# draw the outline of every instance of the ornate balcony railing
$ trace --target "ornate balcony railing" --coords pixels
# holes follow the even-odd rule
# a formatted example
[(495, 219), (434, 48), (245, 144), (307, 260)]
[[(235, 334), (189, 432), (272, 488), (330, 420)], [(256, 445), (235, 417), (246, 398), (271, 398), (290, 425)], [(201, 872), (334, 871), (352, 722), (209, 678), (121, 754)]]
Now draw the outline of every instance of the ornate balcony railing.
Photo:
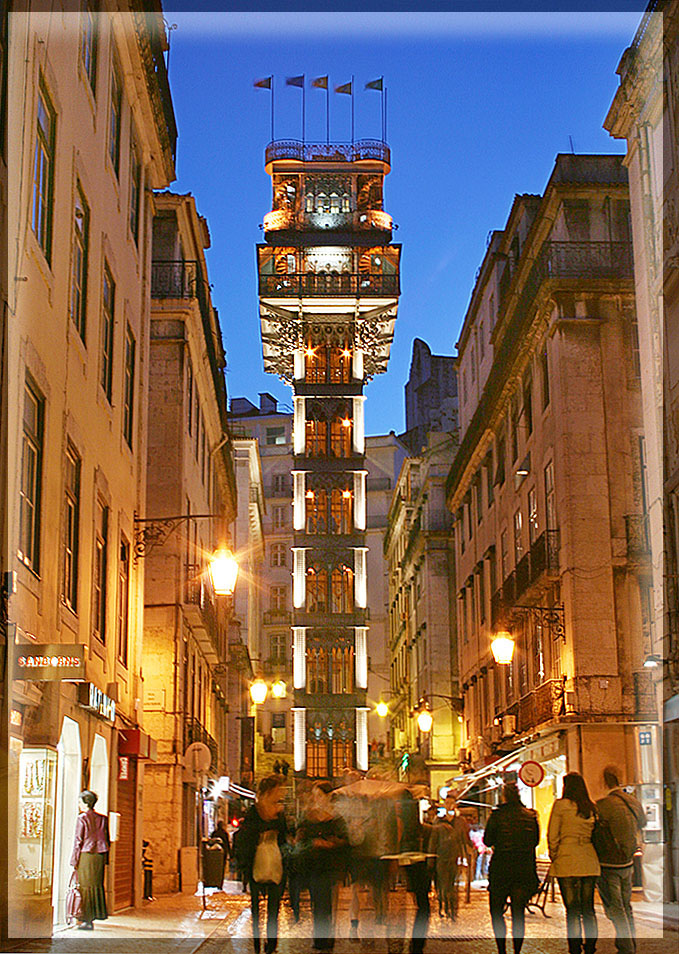
[(543, 278), (633, 278), (632, 252), (631, 242), (591, 242), (565, 241), (545, 243), (542, 247), (539, 258)]
[(625, 516), (625, 522), (627, 546), (627, 553), (628, 559), (636, 561), (648, 557), (650, 550), (649, 529), (648, 518), (646, 514), (629, 514)]
[(351, 231), (356, 230), (379, 230), (391, 232), (393, 228), (392, 216), (381, 210), (372, 210), (348, 212), (330, 211), (297, 212), (283, 209), (271, 211), (264, 216), (263, 223), (264, 232), (288, 230), (296, 230), (300, 231), (317, 230)]
[(210, 751), (212, 759), (212, 767), (217, 768), (218, 750), (217, 742), (213, 737), (196, 718), (186, 717), (184, 727), (184, 749), (194, 742), (201, 742), (205, 744)]
[(556, 575), (559, 569), (559, 530), (545, 530), (534, 542), (518, 563), (514, 571), (505, 579), (500, 587), (491, 597), (491, 624), (495, 625), (511, 616), (513, 606), (520, 598), (543, 574)]
[(295, 140), (280, 140), (270, 142), (265, 151), (265, 163), (267, 164), (275, 160), (286, 159), (295, 159), (301, 161), (329, 161), (352, 162), (364, 159), (374, 159), (390, 165), (390, 150), (385, 141), (366, 139), (350, 143), (307, 143)]
[(515, 572), (516, 580), (515, 594), (517, 599), (524, 593), (530, 584), (530, 551), (527, 551), (517, 564)]
[(523, 732), (549, 721), (559, 715), (563, 700), (563, 687), (560, 680), (554, 679), (545, 682), (521, 698), (518, 707), (518, 731)]
[(331, 296), (374, 297), (395, 296), (400, 295), (399, 276), (368, 273), (295, 273), (279, 275), (259, 275), (259, 294), (263, 297), (320, 297)]
[(151, 298), (199, 298), (201, 289), (201, 277), (198, 261), (153, 261), (151, 267)]
[(531, 583), (536, 581), (543, 572), (550, 574), (558, 574), (559, 566), (559, 531), (554, 529), (544, 531), (532, 544), (530, 552), (530, 575)]

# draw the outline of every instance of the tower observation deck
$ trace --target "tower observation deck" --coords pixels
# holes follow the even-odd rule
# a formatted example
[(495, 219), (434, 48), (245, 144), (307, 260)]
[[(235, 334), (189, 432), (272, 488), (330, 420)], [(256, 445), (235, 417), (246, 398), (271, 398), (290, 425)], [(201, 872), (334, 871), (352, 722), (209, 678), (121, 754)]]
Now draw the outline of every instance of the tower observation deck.
[(266, 171), (272, 178), (273, 204), (263, 223), (265, 241), (257, 246), (260, 317), (265, 371), (280, 375), (293, 389), (293, 682), (294, 686), (293, 739), (295, 773), (312, 778), (335, 778), (347, 767), (368, 768), (367, 688), (369, 608), (367, 604), (366, 490), (364, 414), (364, 386), (374, 375), (387, 370), (400, 292), (399, 269), (401, 245), (392, 243), (393, 220), (383, 209), (383, 178), (390, 170), (390, 152), (386, 143), (374, 140), (315, 144), (288, 140), (269, 143), (265, 156)]

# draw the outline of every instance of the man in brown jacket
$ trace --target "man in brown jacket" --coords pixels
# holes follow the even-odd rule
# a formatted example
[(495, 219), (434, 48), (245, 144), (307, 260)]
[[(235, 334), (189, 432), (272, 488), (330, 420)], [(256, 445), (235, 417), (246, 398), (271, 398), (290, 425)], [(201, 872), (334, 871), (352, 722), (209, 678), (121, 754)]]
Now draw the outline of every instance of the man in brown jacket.
[(613, 766), (607, 766), (603, 771), (603, 782), (609, 794), (596, 802), (598, 815), (607, 822), (620, 850), (615, 857), (600, 858), (601, 872), (598, 883), (599, 891), (607, 917), (613, 923), (616, 933), (616, 947), (619, 954), (633, 954), (636, 950), (636, 936), (631, 901), (633, 877), (633, 860), (638, 842), (638, 833), (647, 823), (641, 802), (620, 787), (620, 772)]

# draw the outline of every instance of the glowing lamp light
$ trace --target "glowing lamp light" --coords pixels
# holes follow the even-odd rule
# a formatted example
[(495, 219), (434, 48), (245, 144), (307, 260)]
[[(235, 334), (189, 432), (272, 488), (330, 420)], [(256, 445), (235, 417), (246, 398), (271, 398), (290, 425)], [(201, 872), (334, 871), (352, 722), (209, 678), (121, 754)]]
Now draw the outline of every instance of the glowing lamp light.
[(268, 692), (267, 686), (263, 679), (258, 678), (250, 685), (250, 693), (252, 701), (255, 705), (258, 705), (264, 703)]
[(349, 499), (352, 496), (350, 491), (345, 489), (342, 493), (342, 497), (345, 499)]
[(214, 553), (209, 563), (209, 572), (214, 592), (218, 595), (232, 595), (235, 588), (239, 568), (236, 559), (231, 551), (225, 548), (221, 548)]
[(495, 662), (500, 665), (509, 665), (512, 661), (515, 646), (515, 642), (510, 633), (505, 631), (499, 631), (491, 643), (491, 649)]
[(376, 712), (378, 716), (382, 718), (386, 717), (389, 713), (389, 709), (387, 703), (380, 699), (376, 707)]
[(417, 716), (417, 724), (420, 731), (427, 733), (431, 730), (433, 723), (433, 718), (431, 712), (426, 709), (422, 709)]
[(654, 654), (650, 654), (645, 657), (643, 665), (645, 669), (654, 669), (659, 667), (661, 663), (661, 659), (658, 655)]
[(285, 698), (287, 694), (287, 687), (285, 682), (281, 679), (277, 679), (272, 685), (271, 690), (273, 697), (279, 699)]
[(312, 490), (308, 490), (306, 493), (306, 498), (309, 499), (313, 499), (314, 497), (314, 491)]
[(346, 418), (342, 420), (342, 425), (346, 428), (350, 427), (351, 425), (351, 420), (347, 418)]
[(351, 357), (352, 352), (350, 350), (346, 349), (341, 352), (343, 357)]
[(306, 356), (309, 357), (313, 357), (315, 354), (315, 349), (311, 348), (307, 348), (305, 352)]

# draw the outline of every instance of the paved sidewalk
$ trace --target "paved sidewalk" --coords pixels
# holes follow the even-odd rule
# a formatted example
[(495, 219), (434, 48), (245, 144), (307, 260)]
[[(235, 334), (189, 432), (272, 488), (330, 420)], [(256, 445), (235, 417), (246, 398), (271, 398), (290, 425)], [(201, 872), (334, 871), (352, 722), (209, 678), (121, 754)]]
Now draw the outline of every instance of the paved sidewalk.
[[(15, 954), (169, 954), (252, 954), (251, 927), (248, 895), (217, 892), (207, 896), (205, 912), (200, 897), (179, 894), (164, 897), (96, 923), (92, 933), (70, 928), (49, 940), (18, 943), (5, 948)], [(470, 904), (461, 904), (458, 920), (454, 923), (438, 917), (436, 899), (431, 892), (432, 914), (425, 954), (495, 954), (488, 912), (487, 892), (478, 884), (473, 890)], [(358, 942), (349, 940), (349, 888), (342, 888), (340, 893), (335, 954), (384, 954), (395, 946), (386, 939), (384, 926), (375, 925), (369, 892), (362, 892)], [(525, 954), (566, 954), (564, 909), (557, 895), (556, 901), (547, 905), (547, 918), (540, 911), (527, 914)], [(657, 907), (639, 901), (635, 906), (640, 954), (668, 954), (676, 949), (677, 935), (662, 930)], [(287, 899), (281, 904), (279, 954), (310, 954), (311, 915), (306, 892), (303, 896), (301, 921), (295, 924)], [(400, 888), (390, 894), (390, 903), (396, 919), (401, 919), (407, 936), (412, 926), (414, 908), (410, 894)], [(597, 909), (600, 937), (597, 954), (615, 954), (612, 927), (598, 904)]]

